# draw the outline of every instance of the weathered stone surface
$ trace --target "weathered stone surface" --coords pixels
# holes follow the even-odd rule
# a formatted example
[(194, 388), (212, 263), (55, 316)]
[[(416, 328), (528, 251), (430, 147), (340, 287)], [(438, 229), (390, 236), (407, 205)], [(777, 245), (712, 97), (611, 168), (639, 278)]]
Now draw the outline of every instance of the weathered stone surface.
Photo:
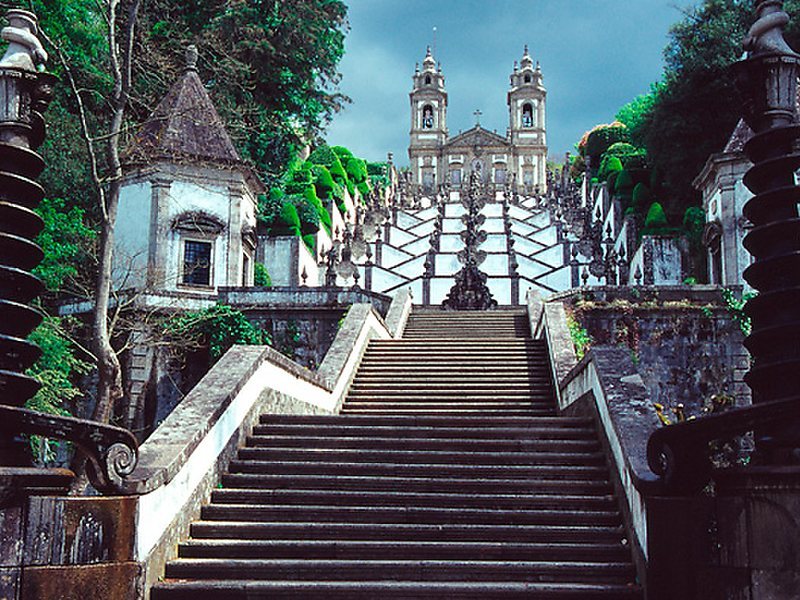
[(543, 299), (541, 294), (538, 290), (529, 289), (527, 295), (527, 306), (530, 329), (532, 337), (538, 337), (539, 328), (541, 323), (544, 307)]
[(133, 560), (136, 534), (136, 497), (35, 497), (28, 502), (25, 559), (25, 565), (51, 565), (90, 564), (104, 562), (123, 562)]
[(22, 506), (17, 505), (0, 509), (0, 567), (17, 566), (21, 563), (23, 544), (22, 540), (23, 536), (23, 511)]
[(17, 568), (0, 567), (0, 597), (4, 600), (16, 600), (20, 598), (20, 588), (21, 570)]
[(560, 388), (569, 373), (578, 362), (566, 320), (566, 312), (563, 304), (559, 302), (546, 302), (543, 308), (546, 335), (550, 351), (556, 384)]
[(402, 335), (405, 326), (411, 311), (412, 295), (410, 288), (404, 288), (397, 291), (393, 297), (392, 302), (386, 315), (385, 323), (390, 334), (396, 338)]
[(47, 566), (26, 568), (22, 577), (21, 598), (71, 600), (105, 599), (122, 600), (139, 600), (142, 596), (142, 567), (137, 563), (111, 563), (85, 566)]
[(699, 414), (705, 401), (715, 394), (724, 393), (735, 395), (737, 405), (750, 404), (749, 390), (741, 384), (749, 366), (749, 357), (742, 343), (743, 334), (727, 309), (723, 308), (719, 288), (712, 286), (677, 286), (669, 289), (642, 288), (637, 297), (632, 290), (619, 289), (616, 295), (609, 287), (576, 292), (558, 296), (574, 313), (578, 322), (587, 329), (594, 345), (618, 345), (626, 349), (637, 362), (637, 369), (645, 382), (651, 400), (670, 408), (684, 403), (688, 415)]

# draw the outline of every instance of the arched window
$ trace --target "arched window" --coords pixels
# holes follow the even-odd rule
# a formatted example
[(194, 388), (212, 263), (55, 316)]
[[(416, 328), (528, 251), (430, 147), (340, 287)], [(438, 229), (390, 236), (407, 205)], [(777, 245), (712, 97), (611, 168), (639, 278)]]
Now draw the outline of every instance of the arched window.
[(533, 127), (534, 122), (533, 119), (533, 106), (529, 103), (523, 104), (522, 113), (522, 127)]
[(422, 129), (432, 129), (434, 126), (434, 122), (433, 109), (431, 105), (424, 105), (422, 113)]
[(431, 79), (430, 75), (427, 75), (425, 78), (425, 83), (426, 85), (430, 85), (431, 83)]
[(527, 83), (531, 83), (531, 75), (529, 74), (525, 74), (524, 78), (524, 82)]

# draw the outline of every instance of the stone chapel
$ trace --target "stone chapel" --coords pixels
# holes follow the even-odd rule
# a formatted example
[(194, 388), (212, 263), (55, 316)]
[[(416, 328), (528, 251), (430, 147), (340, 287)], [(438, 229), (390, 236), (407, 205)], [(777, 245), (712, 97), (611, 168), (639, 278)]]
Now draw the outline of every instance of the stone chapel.
[(543, 193), (546, 188), (546, 167), (547, 153), (546, 130), (546, 91), (540, 65), (532, 60), (526, 45), (520, 64), (515, 62), (507, 95), (509, 126), (505, 136), (484, 128), (478, 123), (470, 129), (450, 138), (447, 126), (448, 94), (445, 87), (445, 78), (429, 47), (420, 70), (418, 65), (413, 76), (413, 88), (410, 94), (411, 112), (411, 124), (409, 154), (412, 184), (427, 193), (446, 183), (458, 188), (472, 170), (480, 173), (484, 181), (491, 182), (500, 187), (513, 182), (520, 193)]

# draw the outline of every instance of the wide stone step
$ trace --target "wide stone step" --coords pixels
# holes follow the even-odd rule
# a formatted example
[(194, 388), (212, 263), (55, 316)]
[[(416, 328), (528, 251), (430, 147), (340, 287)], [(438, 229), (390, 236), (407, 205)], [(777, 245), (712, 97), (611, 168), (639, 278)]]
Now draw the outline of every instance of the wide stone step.
[[(440, 431), (469, 429), (474, 432), (513, 429), (541, 432), (555, 428), (560, 429), (577, 429), (585, 434), (594, 434), (593, 419), (582, 417), (510, 417), (504, 416), (482, 417), (445, 417), (425, 415), (413, 416), (395, 416), (389, 415), (378, 417), (334, 415), (281, 415), (267, 414), (260, 417), (261, 424), (288, 426), (320, 425), (334, 427), (368, 427), (379, 426), (400, 428), (404, 431), (414, 432), (414, 427)], [(508, 432), (497, 432), (504, 435)]]
[(415, 600), (426, 598), (457, 600), (498, 599), (503, 600), (516, 599), (564, 600), (618, 599), (622, 600), (642, 598), (638, 587), (630, 585), (561, 583), (507, 582), (447, 582), (335, 581), (254, 581), (245, 579), (220, 581), (171, 581), (160, 583), (154, 588), (151, 596), (152, 600), (205, 600), (209, 599), (244, 600), (281, 600), (285, 599), (324, 600)]
[(552, 542), (593, 543), (619, 543), (626, 537), (622, 526), (603, 526), (596, 524), (568, 526), (560, 525), (500, 525), (449, 523), (438, 524), (321, 522), (259, 522), (201, 521), (191, 524), (191, 534), (193, 538), (268, 540), (276, 539), (315, 540), (362, 540), (433, 541), (448, 541), (548, 543)]
[(540, 400), (544, 402), (553, 401), (552, 389), (548, 386), (532, 386), (528, 385), (508, 386), (498, 383), (492, 388), (485, 385), (467, 383), (460, 385), (444, 386), (412, 382), (407, 389), (395, 384), (385, 386), (354, 383), (347, 397), (356, 400), (365, 398), (395, 400), (400, 398), (410, 402), (415, 400), (428, 401), (435, 399), (463, 399), (466, 403), (481, 400), (491, 401), (498, 400), (528, 398)]
[(306, 490), (229, 488), (213, 490), (212, 501), (216, 505), (231, 504), (279, 504), (343, 506), (404, 506), (461, 508), (567, 509), (576, 510), (595, 509), (610, 511), (616, 509), (615, 499), (609, 494), (577, 495), (533, 493), (500, 494), (488, 493), (428, 493), (401, 491)]
[(457, 451), (424, 449), (406, 450), (379, 448), (342, 449), (322, 448), (246, 448), (239, 451), (239, 461), (301, 461), (340, 462), (372, 462), (381, 463), (398, 462), (408, 464), (438, 464), (442, 463), (484, 465), (594, 465), (604, 463), (605, 457), (603, 453), (574, 453), (514, 451), (510, 452), (492, 452), (483, 450)]
[(360, 390), (383, 389), (388, 390), (395, 388), (413, 390), (421, 388), (426, 389), (433, 389), (442, 388), (455, 390), (466, 389), (491, 389), (503, 392), (520, 390), (535, 391), (553, 391), (549, 381), (543, 378), (538, 380), (520, 377), (516, 379), (493, 380), (489, 377), (462, 377), (442, 380), (438, 380), (431, 377), (410, 376), (401, 380), (394, 378), (372, 380), (359, 376), (351, 386), (351, 390)]
[(443, 416), (448, 415), (467, 415), (471, 416), (486, 415), (547, 416), (555, 414), (553, 408), (546, 405), (541, 405), (537, 408), (528, 402), (497, 402), (489, 403), (484, 401), (471, 403), (455, 402), (413, 402), (409, 403), (382, 401), (350, 402), (343, 407), (342, 413), (346, 415), (359, 414), (366, 412), (383, 414), (410, 415), (422, 414)]
[(248, 558), (347, 559), (355, 560), (367, 557), (372, 560), (391, 559), (443, 560), (536, 561), (625, 561), (631, 551), (620, 543), (557, 543), (453, 542), (330, 540), (252, 540), (194, 539), (182, 544), (179, 548), (179, 556), (183, 558)]
[(324, 450), (337, 449), (423, 450), (454, 451), (515, 452), (596, 452), (600, 450), (600, 444), (595, 440), (529, 439), (529, 434), (523, 439), (470, 438), (466, 437), (434, 438), (423, 436), (413, 437), (377, 436), (377, 432), (365, 430), (361, 436), (345, 429), (338, 434), (323, 435), (310, 435), (305, 432), (298, 432), (298, 435), (270, 435), (272, 428), (265, 426), (256, 426), (255, 431), (256, 436), (251, 438), (247, 448), (240, 450), (240, 457), (259, 452), (258, 446), (273, 448), (295, 448)]
[(570, 480), (602, 480), (607, 476), (606, 466), (552, 465), (468, 465), (431, 462), (416, 464), (365, 462), (347, 462), (329, 463), (297, 460), (275, 461), (268, 462), (233, 460), (230, 466), (230, 473), (277, 474), (318, 474), (335, 475), (423, 477), (463, 477), (472, 475), (480, 478), (535, 477)]
[(456, 508), (406, 506), (402, 507), (388, 506), (265, 505), (254, 505), (212, 504), (203, 507), (201, 514), (204, 520), (249, 521), (293, 521), (306, 522), (312, 520), (319, 522), (431, 524), (463, 523), (509, 525), (588, 525), (615, 526), (621, 522), (619, 513), (615, 510), (600, 511), (595, 509), (575, 510)]
[(289, 580), (312, 580), (333, 581), (342, 580), (379, 581), (522, 581), (538, 582), (549, 581), (595, 583), (624, 583), (632, 580), (635, 575), (630, 563), (618, 562), (595, 563), (591, 562), (507, 561), (424, 561), (380, 560), (282, 559), (178, 559), (167, 564), (166, 577), (201, 579), (234, 578)]

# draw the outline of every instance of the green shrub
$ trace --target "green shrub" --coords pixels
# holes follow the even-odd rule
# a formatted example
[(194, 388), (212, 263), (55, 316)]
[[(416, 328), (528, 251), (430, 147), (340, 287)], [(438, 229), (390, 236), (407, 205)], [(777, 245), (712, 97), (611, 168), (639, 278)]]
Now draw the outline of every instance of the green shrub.
[(598, 172), (598, 179), (601, 181), (606, 181), (611, 172), (620, 171), (623, 169), (621, 161), (618, 157), (611, 155), (606, 155), (601, 162)]
[(308, 249), (311, 253), (313, 255), (315, 251), (316, 241), (316, 234), (307, 234), (302, 236), (302, 240)]
[(271, 278), (268, 271), (266, 267), (263, 263), (257, 262), (254, 265), (254, 286), (269, 287), (272, 285)]
[(326, 231), (330, 234), (332, 225), (331, 217), (329, 212), (318, 197), (314, 186), (308, 186), (305, 192), (305, 196), (308, 201), (315, 209), (318, 215), (320, 224), (325, 227)]
[(370, 194), (371, 190), (369, 183), (366, 181), (358, 183), (356, 187), (362, 197), (362, 201), (366, 201), (367, 196)]
[(341, 159), (342, 165), (346, 163), (349, 158), (350, 160), (354, 156), (350, 150), (345, 147), (339, 145), (330, 147), (333, 152)]
[(702, 208), (698, 207), (690, 207), (685, 210), (683, 221), (683, 227), (686, 232), (687, 239), (694, 248), (698, 248), (702, 246), (702, 238), (706, 220), (706, 215)]
[(618, 176), (621, 171), (613, 171), (609, 173), (606, 181), (607, 185), (609, 191), (613, 193), (615, 187), (615, 183)]
[(213, 363), (217, 360), (234, 344), (260, 345), (272, 343), (268, 332), (251, 324), (245, 317), (243, 313), (227, 305), (218, 304), (210, 308), (199, 311), (191, 311), (177, 315), (168, 320), (165, 328), (166, 332), (179, 341), (182, 345), (187, 347), (195, 344), (208, 348)]
[(613, 145), (619, 142), (629, 142), (629, 132), (627, 128), (624, 124), (615, 121), (614, 123), (605, 125), (598, 125), (589, 133), (585, 148), (585, 154), (591, 157), (594, 165), (599, 163), (595, 162)]
[(275, 231), (284, 229), (281, 219), (282, 211), (284, 203), (284, 192), (278, 188), (274, 188), (266, 195), (260, 195), (258, 198), (258, 220), (264, 224), (267, 235), (279, 235)]
[(642, 183), (637, 183), (633, 190), (632, 197), (632, 205), (635, 207), (642, 207), (646, 206), (651, 202), (652, 196), (648, 187)]
[(312, 152), (308, 159), (310, 163), (327, 167), (335, 182), (344, 187), (349, 189), (351, 185), (349, 181), (345, 170), (340, 159), (330, 147), (323, 145)]
[(286, 179), (285, 190), (287, 194), (297, 194), (302, 193), (307, 186), (312, 184), (314, 180), (313, 165), (308, 162), (304, 162), (288, 173)]
[(318, 197), (328, 199), (333, 197), (333, 194), (336, 184), (327, 167), (323, 165), (313, 165), (314, 185)]
[(281, 209), (280, 218), (273, 227), (273, 235), (288, 235), (301, 236), (301, 222), (295, 205), (288, 199), (283, 204)]
[(653, 202), (649, 208), (645, 220), (645, 228), (652, 230), (665, 228), (669, 226), (663, 207), (659, 202)]
[[(294, 205), (299, 220), (301, 235), (315, 234), (320, 229), (320, 216), (317, 209), (308, 199), (305, 195), (296, 194), (289, 196), (288, 200)], [(313, 186), (308, 187), (313, 191)]]
[(631, 194), (634, 187), (633, 180), (630, 172), (624, 169), (619, 172), (615, 182), (615, 192), (619, 195), (625, 196)]

